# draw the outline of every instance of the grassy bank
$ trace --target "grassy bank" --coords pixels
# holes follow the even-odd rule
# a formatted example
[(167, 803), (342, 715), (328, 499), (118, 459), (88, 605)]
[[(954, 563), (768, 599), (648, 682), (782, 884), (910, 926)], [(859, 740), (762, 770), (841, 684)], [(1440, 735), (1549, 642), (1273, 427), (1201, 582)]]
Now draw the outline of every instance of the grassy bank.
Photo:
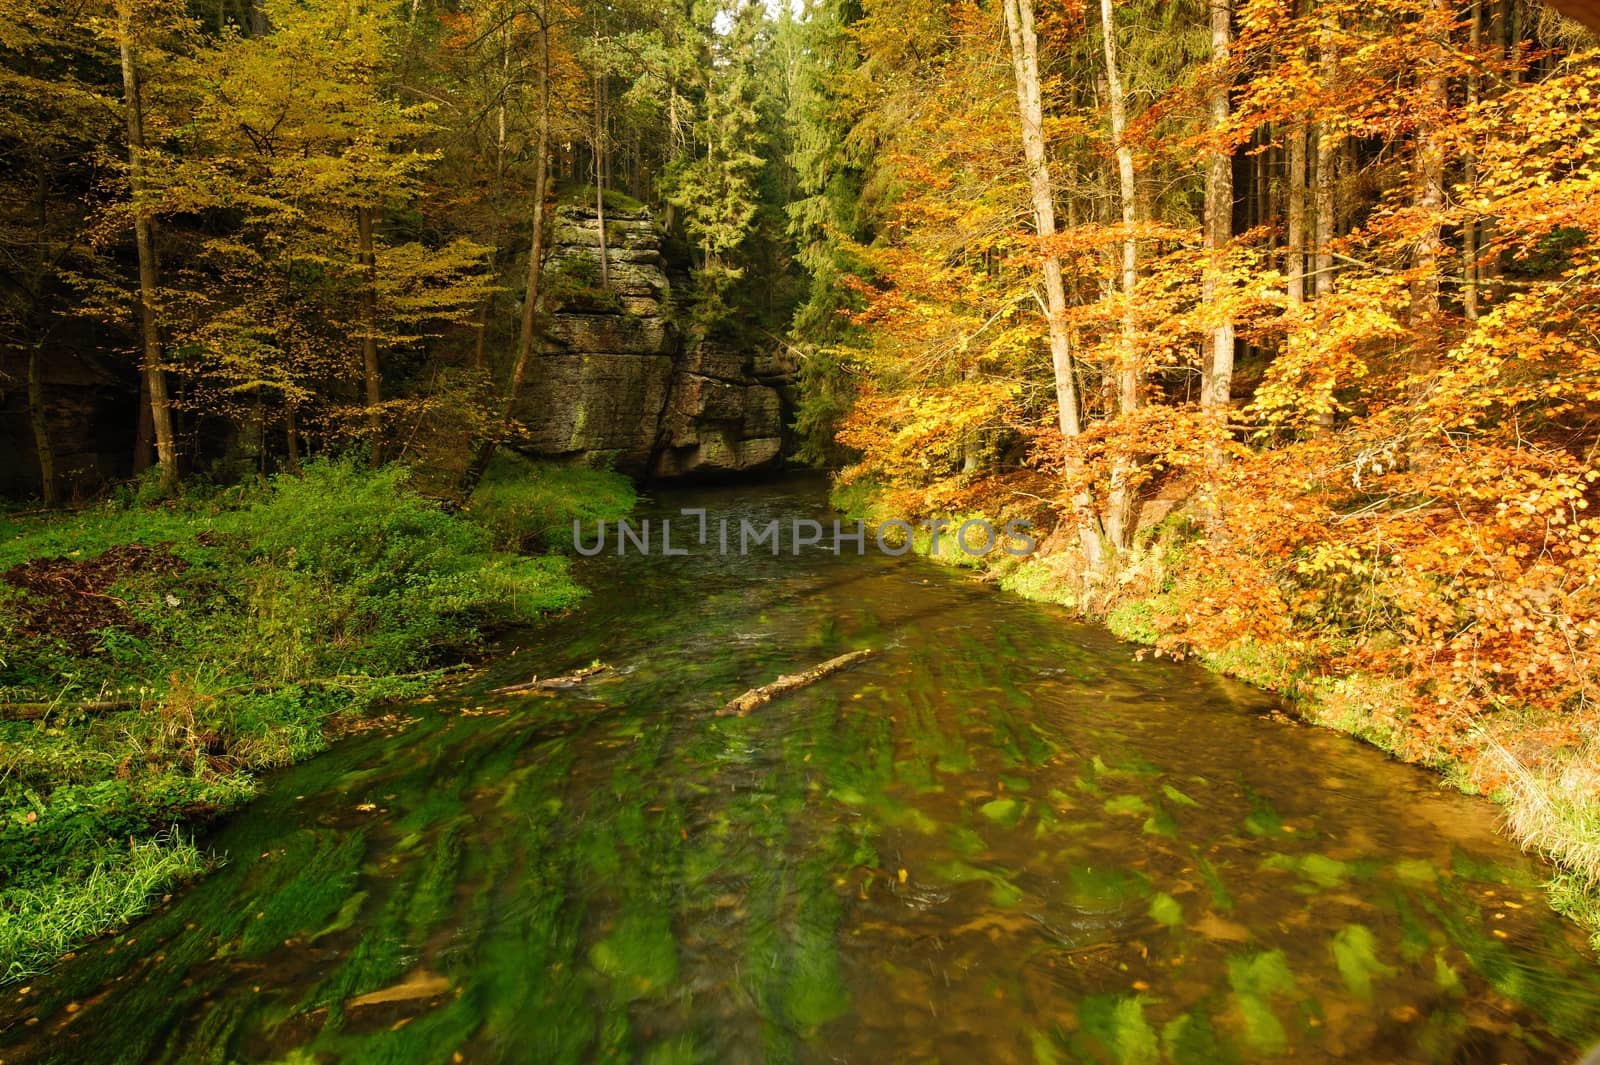
[[(1216, 581), (1215, 568), (1190, 564), (1208, 545), (1202, 524), (1181, 505), (1162, 521), (1140, 531), (1132, 548), (1115, 559), (1111, 569), (1087, 595), (1076, 552), (1056, 537), (1045, 537), (1038, 552), (1021, 560), (997, 551), (978, 559), (956, 548), (947, 534), (936, 554), (925, 531), (913, 536), (913, 550), (944, 564), (967, 568), (1012, 594), (1073, 609), (1123, 639), (1176, 658), (1194, 658), (1216, 671), (1281, 695), (1303, 721), (1350, 734), (1400, 759), (1437, 770), (1446, 786), (1490, 799), (1501, 807), (1507, 833), (1524, 847), (1541, 853), (1556, 869), (1546, 888), (1551, 906), (1590, 932), (1595, 950), (1600, 950), (1600, 740), (1565, 720), (1518, 705), (1484, 706), (1465, 730), (1466, 742), (1441, 743), (1437, 721), (1417, 712), (1418, 685), (1399, 657), (1390, 672), (1335, 667), (1346, 648), (1325, 630), (1311, 625), (1285, 630), (1279, 639), (1222, 638), (1195, 619), (1231, 597), (1232, 590)], [(899, 514), (872, 483), (859, 481), (833, 491), (834, 508), (871, 525)], [(1025, 515), (1044, 528), (1038, 513), (1021, 514), (948, 514), (953, 524), (979, 516), (999, 527), (1009, 518)]]
[(610, 473), (542, 466), (504, 455), (464, 511), (453, 514), (408, 489), (404, 469), (366, 470), (341, 461), (310, 464), (302, 477), (197, 494), (157, 508), (133, 498), (68, 516), (0, 518), (0, 850), (0, 981), (20, 979), (80, 942), (128, 922), (173, 882), (204, 872), (210, 859), (191, 840), (195, 826), (250, 799), (261, 773), (316, 753), (336, 727), (381, 701), (419, 693), (480, 649), (488, 632), (577, 604), (583, 595), (558, 549), (573, 517), (617, 517), (632, 507), (632, 488)]

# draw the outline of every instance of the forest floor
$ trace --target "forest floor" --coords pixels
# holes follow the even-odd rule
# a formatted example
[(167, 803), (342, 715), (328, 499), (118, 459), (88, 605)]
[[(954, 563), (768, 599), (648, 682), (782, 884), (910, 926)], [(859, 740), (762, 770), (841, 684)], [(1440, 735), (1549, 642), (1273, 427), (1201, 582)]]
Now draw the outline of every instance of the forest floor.
[(301, 476), (223, 489), (199, 489), (159, 506), (136, 495), (72, 514), (0, 518), (0, 766), (0, 984), (37, 972), (83, 941), (128, 923), (172, 884), (204, 872), (213, 859), (195, 846), (195, 828), (251, 798), (261, 773), (308, 757), (383, 701), (420, 693), (479, 651), (493, 630), (573, 606), (585, 594), (567, 572), (571, 520), (621, 517), (635, 503), (632, 485), (615, 473), (534, 464), (503, 454), (465, 508), (453, 514), (410, 489), (403, 469), (370, 471), (345, 462), (312, 462)]
[[(1558, 720), (1519, 708), (1482, 709), (1469, 744), (1441, 746), (1408, 711), (1406, 677), (1345, 671), (1334, 674), (1320, 667), (1321, 649), (1314, 637), (1272, 645), (1246, 640), (1215, 646), (1187, 631), (1174, 613), (1186, 598), (1216, 591), (1186, 586), (1185, 552), (1195, 543), (1196, 524), (1180, 502), (1161, 522), (1142, 528), (1091, 596), (1085, 596), (1076, 551), (1056, 550), (1057, 538), (1046, 538), (1034, 554), (1020, 560), (998, 551), (978, 558), (956, 549), (947, 535), (936, 553), (926, 531), (913, 535), (913, 550), (940, 563), (965, 568), (1006, 592), (1072, 609), (1147, 653), (1193, 658), (1213, 670), (1279, 695), (1302, 722), (1347, 733), (1398, 759), (1437, 771), (1444, 785), (1498, 804), (1508, 836), (1551, 862), (1552, 874), (1544, 886), (1551, 906), (1586, 930), (1600, 953), (1600, 770), (1600, 735), (1582, 721)], [(879, 490), (868, 483), (835, 488), (831, 501), (836, 510), (869, 525), (887, 516)], [(952, 527), (980, 514), (951, 515)], [(986, 516), (997, 528), (1005, 523)]]

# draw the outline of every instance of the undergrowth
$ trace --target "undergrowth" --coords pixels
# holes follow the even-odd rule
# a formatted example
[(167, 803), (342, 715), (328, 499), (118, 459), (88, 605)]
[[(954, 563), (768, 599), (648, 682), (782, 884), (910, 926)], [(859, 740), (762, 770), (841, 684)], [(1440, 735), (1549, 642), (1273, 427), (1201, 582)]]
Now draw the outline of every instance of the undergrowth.
[(77, 943), (126, 923), (174, 881), (201, 873), (207, 862), (192, 842), (195, 827), (250, 798), (260, 774), (322, 750), (331, 721), (428, 688), (447, 666), (475, 653), (492, 630), (574, 606), (583, 596), (562, 554), (515, 554), (527, 545), (560, 546), (552, 531), (575, 516), (616, 518), (632, 507), (632, 487), (615, 474), (548, 468), (509, 457), (497, 463), (465, 513), (452, 514), (410, 489), (403, 468), (369, 471), (349, 461), (321, 461), (267, 484), (191, 493), (169, 505), (149, 506), (136, 495), (92, 510), (54, 518), (0, 519), (0, 812), (0, 981), (25, 978)]

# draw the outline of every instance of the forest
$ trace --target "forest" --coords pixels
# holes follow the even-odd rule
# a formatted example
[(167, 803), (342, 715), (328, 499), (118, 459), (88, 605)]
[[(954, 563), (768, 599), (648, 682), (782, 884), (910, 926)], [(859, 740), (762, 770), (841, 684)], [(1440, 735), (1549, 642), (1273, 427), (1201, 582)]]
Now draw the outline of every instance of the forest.
[[(1600, 1036), (1600, 9), (1569, 0), (351, 0), (0, 0), (0, 996), (0, 1056), (26, 1061), (509, 1060), (531, 1040), (549, 1061), (917, 1060), (1144, 1063), (1230, 1060), (1571, 1061)], [(1029, 528), (1029, 552), (976, 551), (914, 531), (915, 578), (883, 559), (726, 559), (574, 558), (573, 524), (674, 514)], [(67, 1026), (91, 1002), (124, 1038)], [(1297, 953), (1290, 895), (1318, 912)]]

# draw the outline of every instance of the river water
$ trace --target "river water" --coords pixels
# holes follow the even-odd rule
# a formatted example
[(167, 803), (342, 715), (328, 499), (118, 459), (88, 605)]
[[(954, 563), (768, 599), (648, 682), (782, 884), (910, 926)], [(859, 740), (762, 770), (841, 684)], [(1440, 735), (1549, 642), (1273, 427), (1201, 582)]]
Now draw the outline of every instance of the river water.
[[(1600, 967), (1579, 933), (1550, 914), (1537, 885), (1548, 871), (1496, 833), (1492, 805), (1440, 790), (1435, 778), (1341, 736), (1288, 723), (1268, 697), (1185, 664), (1136, 660), (1133, 649), (1055, 609), (1008, 598), (919, 559), (829, 554), (719, 556), (714, 542), (686, 557), (602, 556), (579, 564), (593, 597), (577, 612), (512, 636), (481, 678), (395, 712), (317, 759), (284, 773), (210, 840), (227, 864), (122, 935), (92, 944), (26, 989), (0, 991), (0, 1060), (7, 1062), (704, 1062), (1189, 1063), (1293, 1061), (1508, 1063), (1574, 1061), (1600, 1030)], [(815, 482), (664, 497), (655, 517), (696, 505), (735, 521), (828, 517)], [(714, 711), (748, 687), (867, 646), (882, 654), (737, 719)], [(616, 668), (569, 692), (495, 697), (488, 689), (598, 661)]]

